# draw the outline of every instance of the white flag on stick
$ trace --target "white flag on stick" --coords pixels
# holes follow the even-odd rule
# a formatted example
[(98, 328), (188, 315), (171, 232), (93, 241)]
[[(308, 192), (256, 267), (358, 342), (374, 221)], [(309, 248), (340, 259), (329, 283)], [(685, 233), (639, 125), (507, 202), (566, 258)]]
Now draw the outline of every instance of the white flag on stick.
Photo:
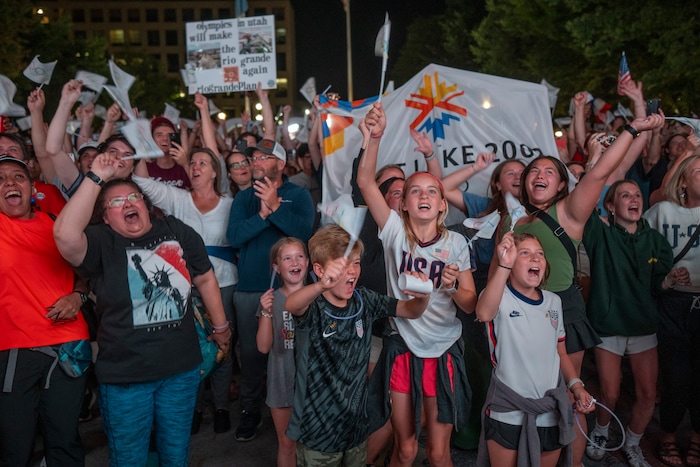
[(122, 132), (132, 146), (135, 148), (136, 152), (132, 159), (152, 158), (157, 157), (162, 157), (164, 153), (155, 142), (151, 134), (150, 123), (147, 119), (138, 119), (130, 121), (122, 127)]
[(209, 113), (210, 116), (213, 115), (220, 113), (221, 111), (214, 103), (211, 99), (208, 99), (208, 103)]
[(389, 38), (391, 25), (388, 14), (388, 11), (385, 15), (385, 21), (377, 36), (375, 43), (375, 55), (382, 58), (382, 66), (381, 79), (379, 93), (380, 102), (385, 80), (388, 58)]
[(500, 222), (500, 216), (497, 209), (486, 216), (478, 218), (469, 218), (464, 220), (463, 224), (465, 227), (477, 230), (477, 232), (472, 240), (478, 238), (492, 238)]
[(317, 94), (316, 90), (316, 86), (315, 77), (309, 77), (299, 91), (303, 96), (309, 103), (309, 104), (313, 104), (313, 100)]
[(510, 230), (512, 231), (518, 220), (522, 218), (527, 216), (527, 212), (524, 206), (510, 193), (506, 191), (505, 198), (509, 215), (511, 219)]
[(351, 237), (350, 241), (343, 256), (347, 258), (358, 238), (364, 222), (367, 212), (367, 207), (355, 207), (350, 194), (343, 194), (337, 200), (326, 203), (319, 204), (318, 209), (325, 216), (344, 229)]
[(57, 61), (45, 63), (39, 62), (39, 55), (36, 55), (31, 62), (23, 72), (26, 77), (34, 82), (42, 85), (49, 84)]
[(0, 115), (11, 117), (22, 117), (26, 115), (26, 111), (24, 107), (13, 102), (13, 100), (17, 90), (16, 85), (7, 77), (3, 75), (0, 75)]
[(116, 87), (111, 85), (104, 85), (103, 87), (126, 115), (131, 120), (135, 120), (138, 118), (134, 114), (130, 104), (129, 98), (127, 93)]
[(177, 108), (170, 104), (165, 103), (165, 109), (162, 116), (173, 122), (176, 126), (179, 126), (180, 116), (180, 112)]
[(125, 93), (127, 93), (130, 88), (133, 84), (136, 78), (122, 70), (115, 64), (113, 60), (109, 60), (109, 66), (113, 82), (117, 87)]
[(108, 78), (98, 74), (82, 70), (81, 70), (76, 73), (75, 79), (83, 82), (83, 86), (98, 92), (98, 94), (102, 91), (102, 87), (108, 80)]
[(555, 109), (559, 90), (561, 89), (554, 86), (549, 83), (543, 78), (540, 84), (545, 86), (548, 90), (549, 104), (551, 109)]

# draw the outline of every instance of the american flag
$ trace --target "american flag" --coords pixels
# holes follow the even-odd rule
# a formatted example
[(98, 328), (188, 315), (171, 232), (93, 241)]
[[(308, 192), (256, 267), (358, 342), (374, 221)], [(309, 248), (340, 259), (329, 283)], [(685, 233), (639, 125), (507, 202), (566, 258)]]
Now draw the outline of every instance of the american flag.
[(619, 66), (617, 91), (619, 95), (625, 95), (622, 91), (622, 86), (632, 81), (632, 80), (625, 53), (623, 50)]

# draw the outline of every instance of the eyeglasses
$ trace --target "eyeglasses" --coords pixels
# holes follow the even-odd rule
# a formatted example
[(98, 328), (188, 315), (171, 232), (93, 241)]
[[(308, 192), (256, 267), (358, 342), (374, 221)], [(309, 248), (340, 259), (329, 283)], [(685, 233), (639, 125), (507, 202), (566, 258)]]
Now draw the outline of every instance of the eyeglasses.
[(125, 203), (127, 201), (134, 203), (138, 201), (143, 200), (143, 194), (134, 192), (133, 192), (124, 197), (122, 196), (113, 198), (107, 202), (107, 207), (112, 208), (117, 208), (122, 207)]
[(249, 162), (253, 163), (257, 161), (265, 161), (271, 159), (277, 159), (277, 157), (273, 155), (271, 155), (263, 154), (263, 155), (255, 157), (256, 156), (252, 156), (248, 158)]
[(234, 162), (230, 164), (227, 165), (228, 170), (234, 170), (242, 168), (247, 167), (251, 164), (248, 160), (244, 160), (239, 162)]

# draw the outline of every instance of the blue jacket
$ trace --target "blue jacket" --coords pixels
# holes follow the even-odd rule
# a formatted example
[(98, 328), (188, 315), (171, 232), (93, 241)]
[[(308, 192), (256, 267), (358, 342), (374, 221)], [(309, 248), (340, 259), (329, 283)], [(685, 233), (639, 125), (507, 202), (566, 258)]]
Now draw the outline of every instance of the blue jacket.
[(247, 292), (262, 292), (268, 290), (272, 271), (270, 265), (269, 252), (274, 243), (282, 237), (296, 237), (305, 242), (310, 238), (315, 212), (315, 208), (308, 190), (288, 182), (285, 175), (282, 185), (278, 189), (278, 196), (282, 199), (280, 207), (264, 220), (259, 215), (261, 201), (256, 197), (253, 186), (237, 194), (232, 204), (227, 233), (227, 238), (231, 246), (239, 249), (238, 267), (239, 271), (239, 280), (236, 290)]

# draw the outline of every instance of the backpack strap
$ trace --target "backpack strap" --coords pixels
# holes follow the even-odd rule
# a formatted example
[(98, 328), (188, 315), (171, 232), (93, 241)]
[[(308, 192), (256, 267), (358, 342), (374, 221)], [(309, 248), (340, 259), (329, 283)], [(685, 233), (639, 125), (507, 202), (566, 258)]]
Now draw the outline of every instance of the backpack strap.
[(683, 258), (687, 253), (691, 247), (693, 243), (697, 240), (700, 235), (700, 225), (698, 225), (681, 252), (673, 258), (673, 264), (675, 264)]
[(578, 272), (577, 267), (577, 255), (576, 248), (568, 235), (560, 224), (544, 210), (539, 209), (528, 203), (525, 207), (528, 212), (533, 214), (541, 220), (552, 230), (553, 234), (557, 237), (564, 247), (569, 255), (573, 266), (573, 273), (574, 281), (576, 281)]

